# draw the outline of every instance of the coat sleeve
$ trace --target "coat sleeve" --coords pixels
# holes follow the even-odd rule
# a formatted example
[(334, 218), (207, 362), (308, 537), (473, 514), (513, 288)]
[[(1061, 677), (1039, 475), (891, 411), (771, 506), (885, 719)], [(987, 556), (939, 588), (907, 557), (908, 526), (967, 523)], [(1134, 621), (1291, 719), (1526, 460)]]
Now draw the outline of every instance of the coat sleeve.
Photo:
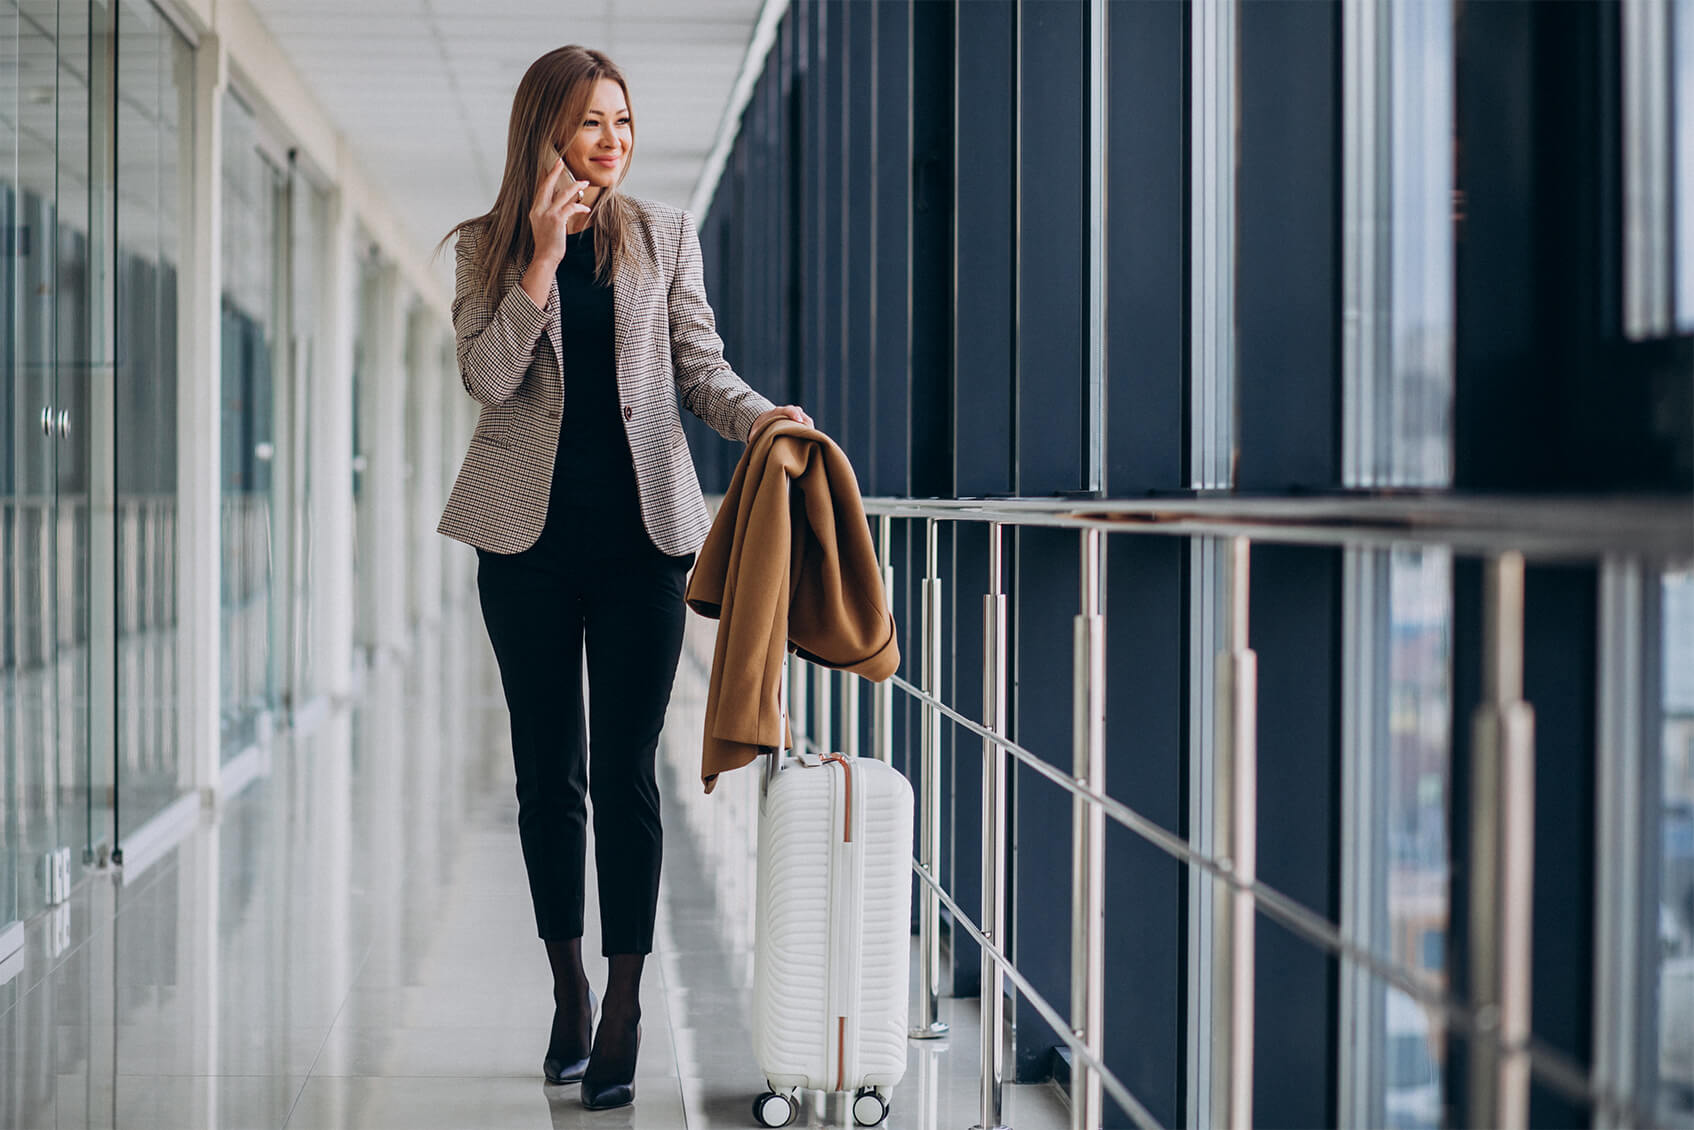
[(558, 299), (554, 290), (545, 309), (539, 309), (520, 285), (512, 285), (497, 305), (491, 305), (475, 262), (478, 236), (474, 228), (462, 229), (456, 245), (455, 294), (451, 309), (456, 336), (457, 356), (462, 382), (471, 397), (486, 407), (507, 401), (520, 387), (528, 371), (541, 333), (555, 315)]
[(685, 210), (681, 213), (677, 257), (668, 296), (669, 320), (674, 375), (685, 406), (725, 438), (746, 443), (754, 420), (775, 405), (745, 383), (722, 357), (723, 342), (715, 330), (715, 320), (705, 292), (701, 250), (693, 218)]

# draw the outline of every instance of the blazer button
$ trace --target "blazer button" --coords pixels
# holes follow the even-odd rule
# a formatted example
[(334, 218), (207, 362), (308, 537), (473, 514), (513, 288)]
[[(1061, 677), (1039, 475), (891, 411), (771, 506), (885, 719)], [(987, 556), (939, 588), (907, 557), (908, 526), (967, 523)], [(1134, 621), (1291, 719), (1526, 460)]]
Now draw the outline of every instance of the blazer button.
[(631, 419), (633, 414), (633, 410), (631, 406), (625, 406), (623, 409), (623, 416), (626, 421)]

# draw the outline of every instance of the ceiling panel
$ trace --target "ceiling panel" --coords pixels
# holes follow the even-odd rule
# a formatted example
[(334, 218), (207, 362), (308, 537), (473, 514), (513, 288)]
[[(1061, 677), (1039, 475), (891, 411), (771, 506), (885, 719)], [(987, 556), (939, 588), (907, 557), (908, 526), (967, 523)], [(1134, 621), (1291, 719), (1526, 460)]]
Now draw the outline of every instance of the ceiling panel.
[[(626, 71), (638, 120), (638, 140), (626, 190), (683, 207), (700, 175), (756, 23), (762, 0), (448, 0), (363, 0), (351, 10), (344, 0), (252, 0), (254, 8), (360, 158), (365, 172), (388, 197), (417, 248), (427, 250), (455, 223), (491, 206), (505, 160), (505, 139), (512, 95), (530, 62), (553, 47), (574, 41), (606, 51)], [(437, 267), (451, 290), (451, 256), (443, 256)]]

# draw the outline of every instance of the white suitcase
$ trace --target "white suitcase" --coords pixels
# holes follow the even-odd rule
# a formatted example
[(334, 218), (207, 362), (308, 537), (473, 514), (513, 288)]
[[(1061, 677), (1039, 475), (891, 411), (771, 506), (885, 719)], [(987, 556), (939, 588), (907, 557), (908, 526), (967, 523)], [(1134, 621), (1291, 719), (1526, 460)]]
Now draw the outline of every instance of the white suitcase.
[(754, 1053), (771, 1089), (754, 1100), (753, 1115), (764, 1126), (785, 1126), (799, 1114), (798, 1088), (853, 1093), (853, 1115), (860, 1126), (877, 1125), (888, 1115), (888, 1093), (903, 1076), (907, 1062), (913, 795), (906, 777), (880, 760), (812, 756), (786, 761), (786, 768), (767, 774), (761, 796), (756, 906), (755, 977), (752, 1021)]

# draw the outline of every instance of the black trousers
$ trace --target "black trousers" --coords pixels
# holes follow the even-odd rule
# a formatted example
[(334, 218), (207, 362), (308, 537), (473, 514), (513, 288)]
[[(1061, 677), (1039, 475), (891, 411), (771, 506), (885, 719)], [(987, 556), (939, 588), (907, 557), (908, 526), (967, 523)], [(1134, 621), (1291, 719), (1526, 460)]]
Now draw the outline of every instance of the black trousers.
[[(674, 682), (685, 625), (685, 580), (694, 555), (669, 556), (653, 545), (635, 512), (554, 506), (537, 545), (514, 555), (479, 552), (479, 597), (510, 711), (520, 835), (540, 938), (553, 942), (583, 935), (587, 799), (592, 801), (603, 954), (651, 952), (662, 851), (660, 800), (655, 777), (656, 748)], [(582, 661), (585, 645), (588, 671), (588, 720), (584, 716)]]

